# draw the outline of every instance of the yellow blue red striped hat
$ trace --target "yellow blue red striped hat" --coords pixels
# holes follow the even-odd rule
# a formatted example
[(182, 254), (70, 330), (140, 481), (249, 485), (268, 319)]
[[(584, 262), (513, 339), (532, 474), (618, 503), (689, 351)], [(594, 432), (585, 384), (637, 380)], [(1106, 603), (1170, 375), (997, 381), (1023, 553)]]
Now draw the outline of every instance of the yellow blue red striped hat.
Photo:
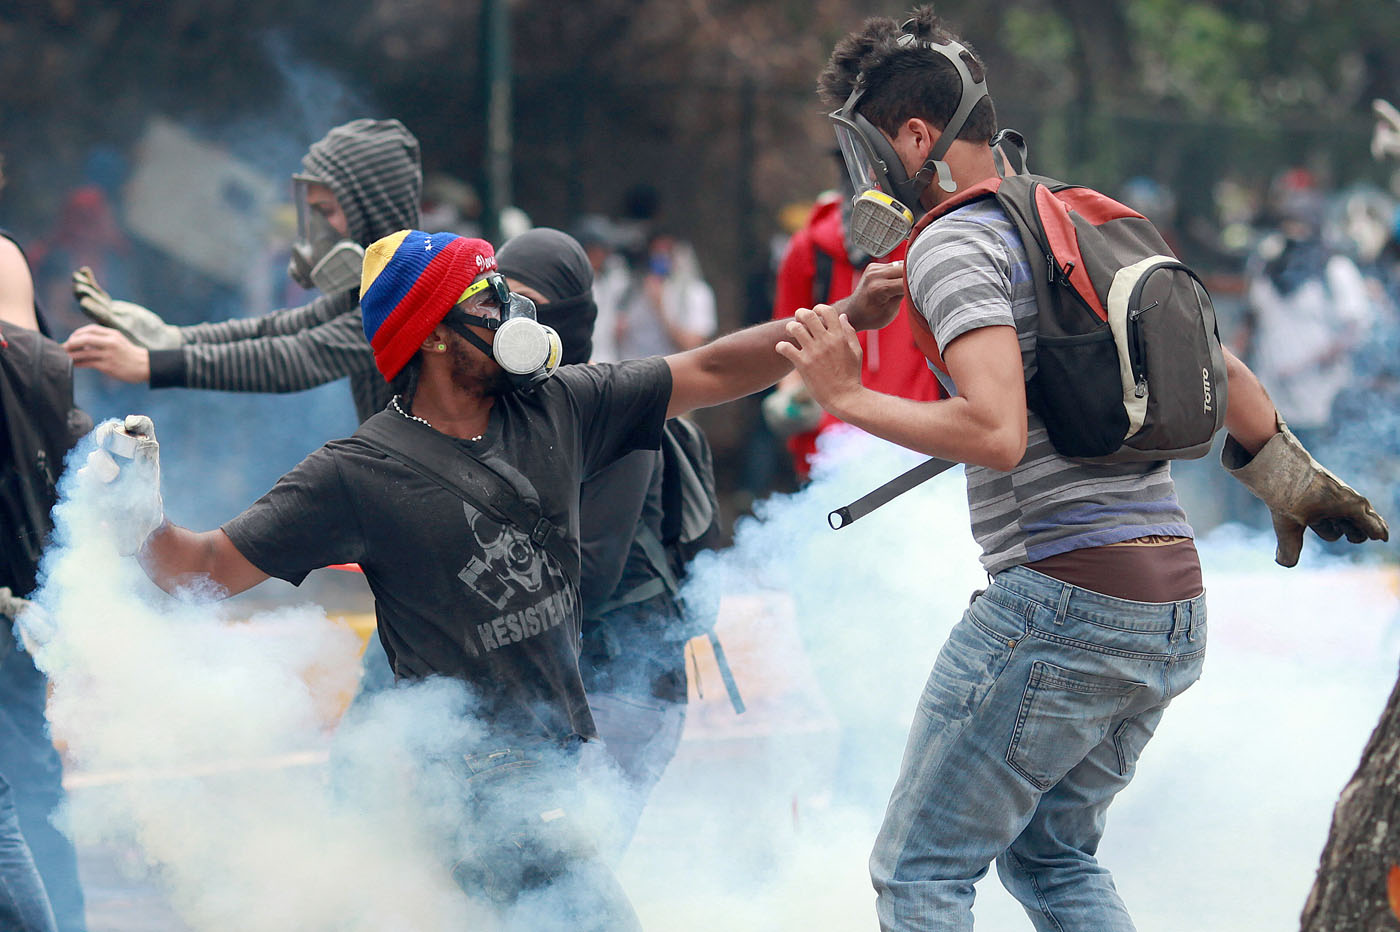
[(373, 349), (376, 365), (387, 380), (393, 380), (476, 277), (498, 268), (491, 243), (450, 233), (429, 234), (405, 229), (373, 242), (366, 250), (363, 267), (360, 305), (365, 334)]

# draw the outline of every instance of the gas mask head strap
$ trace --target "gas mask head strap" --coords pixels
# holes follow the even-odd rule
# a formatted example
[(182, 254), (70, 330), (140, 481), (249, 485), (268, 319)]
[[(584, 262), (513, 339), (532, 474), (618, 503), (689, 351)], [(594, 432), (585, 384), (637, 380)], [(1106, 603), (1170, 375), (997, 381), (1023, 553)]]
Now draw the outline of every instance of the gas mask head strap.
[(939, 187), (947, 194), (957, 190), (951, 171), (944, 159), (948, 150), (964, 128), (974, 108), (989, 94), (985, 80), (975, 80), (962, 56), (971, 54), (963, 45), (951, 39), (944, 42), (922, 39), (914, 35), (915, 22), (911, 19), (901, 26), (904, 32), (895, 42), (902, 47), (922, 47), (940, 54), (954, 66), (960, 78), (961, 90), (959, 104), (947, 123), (924, 164), (912, 179), (920, 192), (937, 176)]
[(480, 326), (490, 330), (495, 330), (499, 328), (501, 321), (467, 314), (458, 307), (454, 307), (444, 317), (442, 322), (452, 330), (461, 336), (478, 349), (489, 358), (494, 358), (491, 344), (486, 341), (471, 329), (471, 325)]

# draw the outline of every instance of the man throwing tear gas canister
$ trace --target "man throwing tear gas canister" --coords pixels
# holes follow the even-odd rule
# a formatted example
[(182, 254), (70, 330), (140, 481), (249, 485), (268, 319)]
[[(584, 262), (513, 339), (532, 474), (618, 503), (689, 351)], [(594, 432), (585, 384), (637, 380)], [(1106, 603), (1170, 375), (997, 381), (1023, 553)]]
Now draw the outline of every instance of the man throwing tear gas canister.
[[(529, 928), (636, 929), (637, 919), (609, 871), (567, 816), (578, 745), (596, 734), (578, 667), (580, 619), (579, 493), (581, 480), (635, 449), (657, 449), (665, 417), (736, 398), (773, 384), (789, 367), (774, 348), (784, 337), (784, 323), (761, 324), (684, 353), (607, 365), (559, 365), (559, 335), (539, 322), (532, 302), (507, 287), (489, 243), (448, 234), (402, 231), (373, 243), (366, 253), (361, 290), (364, 326), (378, 368), (395, 392), (387, 409), (371, 417), (354, 436), (317, 449), (252, 507), (219, 529), (196, 533), (165, 522), (155, 480), (142, 510), (125, 521), (126, 541), (153, 580), (170, 592), (189, 580), (206, 579), (231, 596), (274, 575), (298, 584), (313, 568), (359, 562), (375, 597), (381, 639), (398, 680), (457, 677), (474, 695), (481, 736), (432, 766), (449, 769), (461, 786), (462, 823), (450, 827), (457, 880), (472, 895), (485, 896), (508, 913), (529, 890), (557, 889), (566, 908)], [(900, 292), (897, 265), (866, 274), (859, 291), (841, 306), (853, 327), (879, 327), (893, 317)], [(107, 424), (98, 439), (133, 447), (131, 461), (154, 479), (156, 445), (149, 421), (129, 419), (127, 432)], [(102, 449), (93, 453), (89, 482), (120, 471)], [(816, 320), (811, 311), (798, 311), (797, 320)]]
[(390, 395), (364, 337), (358, 300), (359, 277), (365, 246), (397, 230), (418, 226), (422, 179), (418, 141), (399, 121), (359, 119), (336, 127), (309, 149), (292, 184), (299, 225), (289, 272), (300, 285), (320, 289), (321, 295), (305, 306), (277, 311), (262, 317), (176, 327), (142, 306), (110, 297), (86, 268), (74, 272), (74, 289), (81, 308), (96, 324), (80, 328), (63, 344), (75, 363), (129, 383), (148, 382), (152, 388), (178, 387), (243, 392), (297, 392), (348, 376), (356, 411), (361, 422), (384, 407)]

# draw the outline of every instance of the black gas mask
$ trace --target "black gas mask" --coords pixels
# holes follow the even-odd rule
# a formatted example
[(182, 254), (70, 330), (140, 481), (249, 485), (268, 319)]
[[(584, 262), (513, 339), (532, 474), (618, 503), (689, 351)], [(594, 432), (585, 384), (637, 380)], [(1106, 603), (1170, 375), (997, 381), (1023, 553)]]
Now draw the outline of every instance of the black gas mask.
[(312, 185), (325, 185), (319, 180), (305, 175), (293, 175), (293, 195), (297, 213), (297, 237), (292, 247), (288, 270), (290, 277), (304, 288), (315, 288), (328, 295), (359, 287), (365, 250), (357, 243), (335, 230), (324, 215), (310, 204), (308, 198)]
[[(443, 323), (498, 363), (505, 372), (512, 390), (528, 392), (552, 376), (561, 364), (562, 344), (559, 335), (553, 328), (538, 322), (534, 301), (511, 291), (500, 273), (492, 273), (468, 287), (459, 300), (444, 318)], [(494, 341), (489, 343), (471, 330), (471, 325), (494, 331)]]
[(854, 191), (847, 235), (851, 243), (874, 257), (886, 256), (908, 236), (917, 217), (926, 212), (919, 202), (922, 194), (936, 176), (940, 189), (951, 194), (958, 188), (944, 159), (975, 107), (989, 94), (985, 80), (975, 80), (962, 56), (967, 50), (955, 41), (937, 42), (912, 35), (913, 21), (904, 23), (905, 32), (897, 41), (898, 45), (923, 47), (941, 55), (954, 66), (961, 80), (960, 102), (922, 166), (911, 179), (886, 135), (856, 111), (867, 90), (866, 74), (860, 74), (845, 104), (830, 115)]

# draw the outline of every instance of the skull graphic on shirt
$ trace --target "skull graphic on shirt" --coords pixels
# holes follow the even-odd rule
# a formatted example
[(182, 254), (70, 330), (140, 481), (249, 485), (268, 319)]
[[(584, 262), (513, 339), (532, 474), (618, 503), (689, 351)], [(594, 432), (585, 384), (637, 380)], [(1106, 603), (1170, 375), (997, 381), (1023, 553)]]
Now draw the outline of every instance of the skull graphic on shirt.
[(467, 586), (499, 610), (504, 610), (519, 594), (539, 593), (544, 583), (545, 563), (542, 553), (521, 530), (508, 523), (499, 522), (464, 502), (463, 510), (475, 538), (481, 549), (481, 555), (474, 555), (457, 575)]

